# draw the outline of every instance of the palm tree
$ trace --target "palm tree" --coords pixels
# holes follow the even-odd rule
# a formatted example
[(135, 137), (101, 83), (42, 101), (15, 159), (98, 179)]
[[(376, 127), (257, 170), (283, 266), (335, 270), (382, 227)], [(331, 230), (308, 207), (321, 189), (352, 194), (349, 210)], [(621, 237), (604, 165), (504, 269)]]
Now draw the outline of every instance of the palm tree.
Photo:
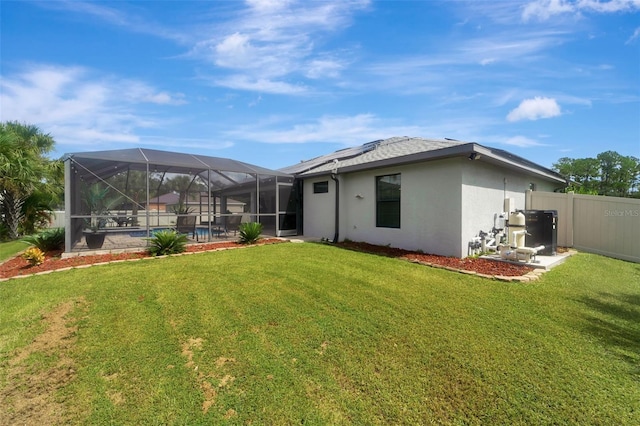
[[(53, 183), (60, 174), (60, 164), (51, 161), (46, 156), (53, 148), (55, 143), (53, 138), (48, 134), (43, 134), (36, 126), (12, 122), (0, 123), (0, 225), (11, 239), (15, 239), (20, 235), (21, 227), (25, 222), (25, 204), (32, 195), (38, 192), (53, 195), (60, 194), (59, 186)], [(27, 209), (30, 214), (41, 215), (42, 209)]]

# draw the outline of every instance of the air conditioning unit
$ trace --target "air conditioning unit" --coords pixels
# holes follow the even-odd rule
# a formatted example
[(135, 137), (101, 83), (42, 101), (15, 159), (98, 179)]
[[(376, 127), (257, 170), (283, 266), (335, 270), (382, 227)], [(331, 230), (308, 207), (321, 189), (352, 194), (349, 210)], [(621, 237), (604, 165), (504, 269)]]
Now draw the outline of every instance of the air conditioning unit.
[(543, 245), (545, 248), (537, 253), (540, 255), (555, 255), (557, 252), (557, 210), (526, 210), (521, 212), (525, 215), (525, 225), (527, 233), (525, 240), (525, 247), (537, 247)]

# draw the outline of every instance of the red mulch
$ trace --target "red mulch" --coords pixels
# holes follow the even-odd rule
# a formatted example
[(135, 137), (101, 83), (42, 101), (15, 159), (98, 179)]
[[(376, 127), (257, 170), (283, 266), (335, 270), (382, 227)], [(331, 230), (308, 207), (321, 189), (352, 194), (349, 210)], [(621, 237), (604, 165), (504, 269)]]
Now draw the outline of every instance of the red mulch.
[[(370, 253), (433, 264), (490, 275), (513, 276), (521, 276), (533, 270), (531, 267), (477, 258), (459, 258), (425, 254), (401, 249), (358, 242), (344, 242), (336, 245), (345, 248)], [(36, 266), (30, 266), (27, 261), (18, 256), (0, 264), (0, 278), (8, 278), (21, 275), (27, 275), (70, 267), (121, 260), (149, 257), (148, 253), (144, 251), (127, 253), (79, 256), (62, 259), (59, 252), (48, 252), (44, 263)], [(187, 252), (198, 252), (243, 246), (238, 242), (221, 242), (219, 243), (195, 244), (187, 246)], [(268, 244), (282, 242), (278, 239), (264, 239), (258, 244)]]
[(337, 245), (350, 249), (364, 252), (378, 254), (390, 257), (403, 258), (414, 261), (439, 265), (456, 269), (472, 271), (479, 273), (493, 276), (497, 275), (502, 276), (523, 276), (534, 269), (528, 266), (477, 258), (460, 258), (426, 254), (392, 247), (375, 245), (359, 242), (344, 242)]
[[(45, 253), (45, 260), (42, 264), (34, 266), (29, 265), (21, 256), (17, 256), (1, 264), (0, 265), (0, 278), (8, 278), (23, 275), (28, 275), (48, 271), (91, 264), (139, 258), (150, 257), (150, 255), (145, 251), (114, 254), (106, 254), (79, 256), (62, 259), (60, 251)], [(242, 247), (243, 245), (237, 242), (220, 242), (216, 243), (196, 244), (187, 246), (186, 252), (198, 252), (235, 247)], [(276, 239), (263, 239), (258, 244), (269, 244), (283, 242), (282, 240)]]

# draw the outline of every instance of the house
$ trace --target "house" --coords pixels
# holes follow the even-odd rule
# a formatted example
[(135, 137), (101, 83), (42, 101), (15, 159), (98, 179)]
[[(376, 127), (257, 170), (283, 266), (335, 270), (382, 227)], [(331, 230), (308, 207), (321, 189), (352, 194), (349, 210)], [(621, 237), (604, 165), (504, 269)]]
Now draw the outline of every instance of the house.
[(565, 178), (555, 172), (506, 151), (449, 139), (437, 140), (412, 137), (393, 137), (338, 151), (282, 169), (284, 173), (293, 174), (302, 186), (302, 229), (305, 236), (324, 238), (335, 241), (350, 240), (423, 251), (428, 253), (460, 257), (468, 256), (468, 242), (482, 230), (492, 230), (495, 214), (503, 212), (505, 198), (513, 199), (515, 209), (525, 209), (525, 190), (552, 191), (566, 186)]
[[(180, 205), (180, 194), (175, 191), (168, 193), (149, 199), (148, 208), (151, 211), (168, 212), (172, 211)], [(146, 207), (144, 202), (141, 204)]]

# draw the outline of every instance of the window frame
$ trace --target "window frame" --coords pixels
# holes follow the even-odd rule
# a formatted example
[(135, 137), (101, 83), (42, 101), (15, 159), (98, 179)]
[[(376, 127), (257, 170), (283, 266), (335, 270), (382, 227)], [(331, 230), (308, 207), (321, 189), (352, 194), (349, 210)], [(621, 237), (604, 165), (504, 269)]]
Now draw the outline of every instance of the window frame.
[[(375, 177), (376, 211), (376, 228), (382, 228), (401, 229), (401, 192), (402, 188), (401, 179), (401, 173), (395, 173), (393, 174), (381, 175)], [(384, 195), (379, 184), (383, 183), (385, 178), (390, 178), (397, 179), (397, 190), (391, 190), (391, 194)], [(386, 182), (392, 185), (396, 182)]]
[(329, 191), (329, 184), (328, 180), (324, 181), (313, 182), (313, 193), (315, 194), (319, 194), (328, 193)]

